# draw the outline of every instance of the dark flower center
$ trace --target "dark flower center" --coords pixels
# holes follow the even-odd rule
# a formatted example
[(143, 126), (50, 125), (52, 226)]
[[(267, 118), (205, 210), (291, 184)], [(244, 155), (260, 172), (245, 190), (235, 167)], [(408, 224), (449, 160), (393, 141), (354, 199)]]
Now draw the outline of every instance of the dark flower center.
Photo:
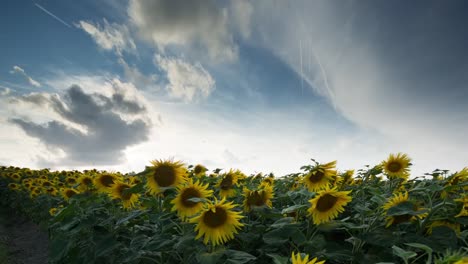
[(194, 169), (194, 173), (197, 174), (199, 174), (203, 172), (203, 167), (199, 165), (196, 165)]
[(130, 186), (124, 184), (120, 184), (122, 185), (119, 185), (117, 191), (119, 194), (122, 200), (130, 200), (132, 194), (130, 193), (125, 193), (125, 189), (126, 190), (130, 188)]
[(114, 177), (113, 177), (109, 175), (104, 175), (100, 177), (100, 180), (101, 184), (105, 186), (106, 187), (111, 187), (112, 184), (114, 184)]
[(321, 212), (326, 212), (330, 210), (330, 209), (334, 207), (338, 199), (338, 198), (334, 196), (329, 194), (325, 194), (325, 195), (319, 198), (317, 202), (316, 209)]
[(223, 190), (228, 190), (232, 188), (233, 184), (232, 176), (228, 174), (228, 175), (225, 176), (222, 180), (220, 184), (220, 188)]
[(316, 170), (318, 171), (312, 172), (311, 173), (309, 177), (309, 181), (313, 183), (316, 183), (321, 181), (325, 175), (325, 173), (321, 170)]
[(175, 169), (171, 166), (167, 165), (161, 165), (156, 168), (153, 177), (157, 184), (161, 187), (168, 187), (174, 184), (176, 180), (176, 173)]
[(402, 167), (402, 164), (400, 162), (394, 161), (392, 162), (390, 162), (387, 166), (388, 170), (391, 172), (395, 173), (400, 171)]
[(71, 190), (67, 190), (65, 193), (65, 195), (69, 198), (70, 198), (76, 194), (77, 194), (75, 191)]
[(203, 221), (207, 226), (211, 228), (215, 228), (221, 226), (226, 223), (227, 219), (227, 213), (225, 209), (219, 207), (215, 207), (215, 212), (209, 211), (205, 213), (203, 217)]
[(259, 191), (253, 191), (248, 195), (247, 202), (248, 205), (261, 206), (265, 204), (265, 194), (262, 192), (259, 193)]
[(188, 199), (195, 198), (200, 198), (201, 196), (200, 192), (197, 190), (193, 188), (188, 188), (184, 190), (181, 195), (181, 201), (184, 206), (190, 208), (195, 206), (199, 203), (197, 202), (191, 201)]

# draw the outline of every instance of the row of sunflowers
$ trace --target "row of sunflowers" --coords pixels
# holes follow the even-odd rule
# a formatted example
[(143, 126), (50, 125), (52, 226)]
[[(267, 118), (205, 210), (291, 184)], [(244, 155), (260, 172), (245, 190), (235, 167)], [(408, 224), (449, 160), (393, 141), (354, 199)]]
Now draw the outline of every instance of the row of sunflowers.
[(411, 159), (405, 154), (392, 154), (378, 165), (358, 170), (337, 171), (336, 162), (320, 163), (314, 160), (308, 165), (301, 167), (301, 172), (278, 177), (271, 174), (247, 175), (236, 169), (210, 171), (202, 165), (188, 166), (177, 160), (156, 160), (141, 173), (124, 174), (97, 170), (67, 171), (33, 170), (15, 167), (0, 167), (1, 203), (27, 216), (48, 230), (50, 241), (50, 263), (307, 263), (428, 263), (453, 264), (468, 263), (467, 245), (468, 205), (468, 167), (452, 174), (445, 170), (436, 170), (421, 177), (410, 177)]

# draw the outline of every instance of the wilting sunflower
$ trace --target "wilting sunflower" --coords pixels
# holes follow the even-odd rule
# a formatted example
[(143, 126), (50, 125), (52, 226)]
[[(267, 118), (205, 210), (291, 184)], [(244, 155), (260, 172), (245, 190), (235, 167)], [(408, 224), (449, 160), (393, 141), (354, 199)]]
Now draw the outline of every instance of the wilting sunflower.
[(246, 188), (244, 188), (244, 200), (243, 204), (244, 206), (244, 210), (247, 212), (251, 211), (253, 207), (267, 206), (271, 208), (272, 204), (271, 200), (273, 197), (273, 188), (270, 186), (268, 186), (258, 190), (250, 190)]
[(198, 164), (194, 167), (193, 171), (194, 175), (198, 177), (205, 175), (205, 174), (207, 170), (207, 168), (200, 164)]
[(78, 178), (79, 187), (78, 185), (79, 190), (84, 191), (86, 191), (92, 189), (93, 185), (93, 179), (91, 176), (87, 175), (82, 175), (82, 176)]
[(292, 254), (291, 258), (292, 264), (324, 264), (325, 262), (326, 261), (321, 261), (317, 262), (317, 258), (315, 258), (309, 261), (309, 255), (307, 254), (306, 253), (304, 258), (301, 257), (301, 253), (299, 253), (299, 252), (295, 255), (293, 251)]
[[(392, 208), (401, 204), (408, 203), (410, 204), (414, 211), (420, 211), (424, 210), (418, 206), (415, 202), (409, 200), (408, 192), (404, 191), (406, 192), (402, 192), (394, 194), (393, 197), (388, 200), (382, 207), (385, 211), (384, 214), (387, 215), (388, 210)], [(386, 223), (387, 221), (386, 227), (389, 227), (390, 225), (399, 224), (405, 222), (413, 221), (424, 218), (428, 213), (420, 213), (422, 214), (414, 215), (408, 214), (398, 215), (386, 216)]]
[(327, 222), (337, 217), (339, 213), (344, 212), (344, 207), (353, 199), (349, 195), (351, 191), (337, 191), (336, 188), (327, 188), (317, 192), (317, 195), (313, 198), (309, 200), (311, 207), (307, 210), (312, 217), (313, 221), (316, 225)]
[(310, 191), (317, 191), (323, 189), (328, 188), (333, 176), (337, 173), (335, 169), (336, 161), (334, 161), (324, 164), (319, 164), (314, 167), (310, 172), (305, 175), (303, 179), (303, 183), (307, 186)]
[(139, 195), (135, 193), (126, 193), (126, 189), (127, 190), (134, 186), (121, 182), (116, 182), (112, 187), (110, 192), (109, 195), (114, 199), (120, 199), (122, 202), (123, 208), (127, 209), (134, 208), (139, 199)]
[(406, 180), (409, 176), (409, 168), (411, 160), (406, 154), (399, 153), (397, 154), (390, 154), (387, 160), (383, 161), (381, 165), (382, 165), (384, 171), (389, 179), (393, 179), (400, 178)]
[(120, 179), (117, 175), (109, 173), (104, 173), (94, 178), (94, 184), (99, 191), (104, 192), (109, 192), (114, 184), (120, 180)]
[(199, 212), (203, 209), (203, 204), (200, 200), (199, 202), (188, 200), (194, 198), (205, 199), (212, 195), (212, 191), (207, 189), (209, 184), (203, 185), (198, 181), (194, 183), (192, 179), (190, 179), (187, 185), (179, 185), (177, 188), (177, 194), (175, 198), (170, 202), (173, 204), (172, 211), (177, 211), (178, 216), (185, 221), (187, 218), (192, 216)]
[(231, 197), (235, 195), (235, 187), (238, 183), (238, 174), (235, 173), (237, 172), (231, 169), (230, 171), (224, 174), (220, 180), (217, 185), (220, 189), (219, 193), (221, 197), (226, 198)]
[(161, 192), (161, 188), (174, 187), (186, 181), (186, 169), (183, 163), (179, 161), (165, 160), (155, 160), (151, 162), (153, 165), (149, 170), (147, 176), (147, 187), (150, 191), (151, 194), (157, 194)]
[(206, 245), (209, 241), (214, 246), (222, 244), (234, 238), (234, 236), (243, 225), (243, 224), (238, 221), (244, 217), (238, 212), (232, 210), (235, 206), (232, 202), (228, 202), (224, 199), (218, 201), (215, 197), (215, 202), (207, 202), (199, 215), (191, 219), (189, 222), (196, 224), (195, 231), (198, 232), (196, 239), (198, 239), (204, 236), (203, 241)]
[(77, 194), (78, 194), (80, 193), (76, 190), (71, 188), (64, 188), (61, 192), (63, 198), (67, 201), (73, 196)]
[(433, 228), (444, 226), (454, 230), (457, 235), (460, 234), (460, 225), (459, 223), (455, 223), (439, 220), (441, 221), (435, 221), (430, 224), (427, 231), (428, 234), (432, 234)]

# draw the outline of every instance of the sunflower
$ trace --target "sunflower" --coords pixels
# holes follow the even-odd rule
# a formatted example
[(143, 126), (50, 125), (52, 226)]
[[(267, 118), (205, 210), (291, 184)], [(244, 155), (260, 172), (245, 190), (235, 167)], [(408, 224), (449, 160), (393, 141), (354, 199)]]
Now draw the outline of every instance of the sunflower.
[(465, 168), (458, 172), (452, 175), (449, 179), (447, 183), (447, 185), (456, 186), (459, 184), (466, 182), (468, 179), (468, 167), (465, 167)]
[(251, 211), (253, 207), (255, 207), (266, 206), (271, 208), (272, 204), (271, 200), (273, 196), (273, 188), (270, 186), (268, 186), (258, 190), (250, 190), (246, 188), (244, 188), (244, 210), (247, 212)]
[(155, 160), (151, 162), (153, 166), (149, 168), (147, 176), (147, 187), (150, 191), (151, 194), (157, 194), (161, 192), (161, 188), (174, 187), (186, 181), (186, 169), (183, 163), (179, 161), (165, 160)]
[(353, 184), (354, 180), (353, 176), (354, 174), (354, 170), (348, 170), (346, 171), (339, 176), (342, 178), (343, 185), (344, 184), (350, 185)]
[(194, 167), (193, 171), (194, 175), (198, 177), (205, 175), (205, 174), (207, 170), (207, 168), (200, 164), (198, 164)]
[(61, 193), (63, 198), (67, 201), (73, 196), (77, 194), (78, 194), (80, 193), (76, 190), (71, 188), (66, 188), (61, 191)]
[(66, 183), (70, 186), (76, 185), (77, 184), (77, 180), (74, 176), (70, 176), (66, 178)]
[(317, 262), (317, 258), (315, 258), (309, 261), (309, 255), (307, 254), (306, 253), (304, 258), (301, 257), (301, 253), (299, 253), (299, 252), (295, 255), (293, 251), (292, 254), (291, 258), (292, 264), (324, 264), (325, 262), (326, 261), (321, 261)]
[(49, 210), (49, 213), (51, 216), (55, 216), (57, 214), (58, 208), (54, 208), (56, 207), (52, 208)]
[(235, 206), (232, 202), (228, 202), (224, 199), (218, 201), (215, 197), (215, 202), (207, 202), (199, 215), (191, 219), (189, 222), (196, 224), (195, 231), (199, 231), (196, 240), (204, 236), (203, 242), (207, 245), (210, 241), (214, 246), (222, 244), (234, 238), (234, 236), (243, 225), (243, 224), (238, 221), (244, 217), (238, 212), (232, 210)]
[(274, 186), (274, 178), (272, 177), (265, 177), (265, 179), (264, 177), (259, 185), (259, 188), (263, 188), (265, 187), (272, 186), (270, 187)]
[(43, 193), (46, 193), (52, 196), (56, 196), (58, 193), (57, 189), (53, 187), (47, 187), (49, 188), (45, 188), (45, 192)]
[(438, 220), (440, 221), (435, 221), (430, 224), (427, 231), (428, 234), (432, 234), (433, 228), (444, 226), (449, 228), (455, 231), (457, 235), (459, 235), (461, 230), (460, 229), (460, 224), (458, 223), (454, 223), (446, 221)]
[(9, 183), (8, 186), (9, 189), (12, 190), (18, 190), (20, 189), (20, 185), (16, 183)]
[(310, 191), (317, 191), (323, 189), (328, 188), (331, 180), (332, 180), (332, 176), (336, 175), (335, 165), (336, 167), (336, 161), (334, 161), (324, 164), (317, 164), (310, 172), (305, 175), (303, 179), (303, 183), (307, 186)]
[[(404, 191), (406, 192), (402, 192), (394, 194), (393, 197), (388, 200), (382, 207), (385, 211), (384, 214), (387, 215), (388, 210), (394, 207), (399, 205), (408, 203), (412, 207), (414, 211), (419, 211), (424, 210), (418, 206), (415, 202), (409, 200), (408, 192)], [(408, 214), (387, 216), (385, 221), (387, 222), (386, 227), (389, 227), (390, 225), (399, 224), (404, 222), (413, 221), (424, 218), (428, 213), (421, 213), (423, 214), (413, 215)]]
[(20, 174), (16, 173), (14, 173), (9, 177), (13, 180), (16, 181), (20, 181), (21, 179), (21, 178)]
[(109, 195), (114, 199), (120, 199), (122, 202), (123, 208), (128, 209), (134, 208), (139, 199), (139, 195), (135, 193), (126, 193), (126, 189), (127, 190), (133, 187), (134, 186), (121, 182), (116, 182), (112, 187), (110, 192)]
[(53, 187), (54, 185), (53, 183), (47, 180), (45, 180), (41, 182), (41, 186), (45, 188)]
[(114, 184), (120, 180), (120, 179), (117, 175), (108, 173), (104, 173), (94, 178), (94, 184), (99, 191), (104, 192), (109, 192)]
[(226, 198), (231, 197), (235, 195), (235, 191), (234, 187), (238, 184), (238, 175), (235, 171), (231, 169), (229, 172), (225, 173), (218, 183), (217, 187), (221, 188), (219, 193), (221, 197)]
[(393, 179), (400, 178), (406, 180), (409, 176), (409, 167), (411, 164), (411, 159), (405, 154), (400, 153), (396, 154), (390, 154), (387, 160), (383, 161), (381, 165), (382, 165), (384, 171), (389, 179)]
[(468, 216), (468, 195), (466, 194), (461, 197), (462, 198), (454, 199), (454, 201), (458, 202), (463, 203), (463, 205), (459, 214), (458, 214), (454, 217), (461, 217)]
[(184, 221), (189, 217), (190, 217), (201, 211), (203, 208), (203, 204), (201, 201), (195, 202), (188, 199), (194, 198), (205, 199), (212, 195), (212, 191), (207, 189), (209, 184), (203, 185), (197, 181), (194, 184), (191, 178), (186, 185), (179, 185), (177, 188), (177, 194), (175, 198), (170, 202), (173, 204), (172, 211), (177, 211), (178, 216)]
[(87, 175), (82, 175), (82, 176), (78, 178), (79, 187), (78, 185), (79, 190), (84, 191), (90, 190), (93, 186), (93, 179), (91, 176)]
[(319, 191), (315, 197), (309, 200), (311, 206), (308, 210), (309, 214), (312, 216), (314, 224), (318, 225), (319, 224), (327, 222), (337, 217), (339, 213), (344, 211), (343, 207), (347, 205), (352, 199), (349, 195), (350, 191), (337, 191), (336, 188), (326, 188), (326, 189)]

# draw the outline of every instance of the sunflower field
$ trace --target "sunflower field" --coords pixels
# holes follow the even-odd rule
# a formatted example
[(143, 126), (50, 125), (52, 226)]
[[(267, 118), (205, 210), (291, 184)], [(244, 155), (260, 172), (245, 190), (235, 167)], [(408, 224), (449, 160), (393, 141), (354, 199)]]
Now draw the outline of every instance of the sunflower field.
[(67, 171), (34, 170), (15, 167), (0, 167), (0, 200), (2, 204), (38, 223), (49, 235), (49, 263), (274, 263), (278, 264), (351, 263), (422, 263), (455, 264), (468, 263), (467, 243), (468, 229), (468, 167), (453, 173), (446, 170), (436, 170), (421, 177), (410, 176), (411, 160), (406, 154), (399, 153), (391, 155), (379, 164), (358, 170), (336, 171), (336, 161), (321, 163), (314, 160), (300, 168), (299, 172), (282, 176), (270, 174), (247, 175), (236, 169), (210, 171), (202, 165), (190, 166), (175, 160), (155, 160), (140, 173), (125, 174), (97, 170)]

